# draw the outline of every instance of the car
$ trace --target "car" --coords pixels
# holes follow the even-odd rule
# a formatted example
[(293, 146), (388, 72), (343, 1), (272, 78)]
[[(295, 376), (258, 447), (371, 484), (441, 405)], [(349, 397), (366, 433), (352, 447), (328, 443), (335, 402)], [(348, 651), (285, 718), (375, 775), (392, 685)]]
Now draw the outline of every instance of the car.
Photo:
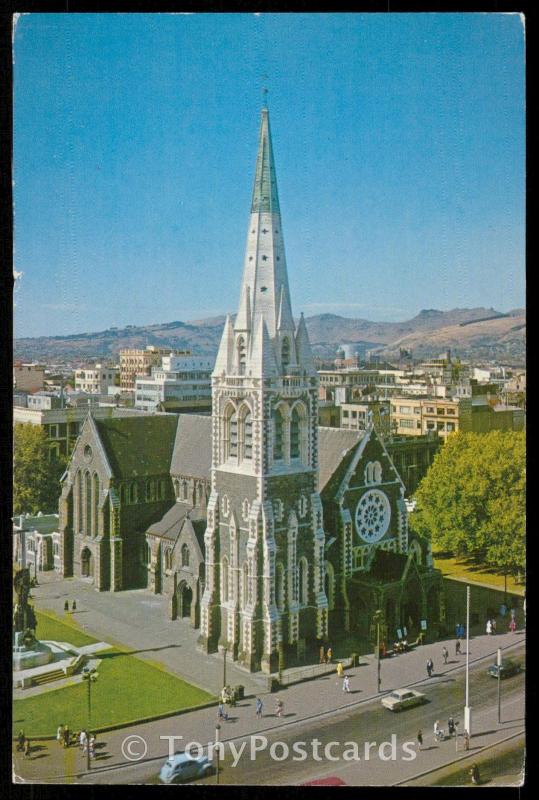
[(414, 689), (398, 689), (393, 691), (381, 700), (382, 705), (392, 711), (396, 712), (413, 706), (420, 705), (427, 701), (424, 694)]
[(213, 767), (207, 756), (195, 757), (182, 751), (176, 753), (170, 758), (166, 760), (161, 769), (159, 774), (159, 778), (162, 783), (167, 784), (189, 782), (208, 775), (213, 771)]
[(504, 660), (502, 657), (501, 665), (501, 669), (496, 662), (488, 667), (487, 672), (491, 677), (498, 678), (498, 670), (500, 670), (500, 678), (503, 679), (517, 674), (522, 671), (522, 666), (520, 663), (508, 658)]

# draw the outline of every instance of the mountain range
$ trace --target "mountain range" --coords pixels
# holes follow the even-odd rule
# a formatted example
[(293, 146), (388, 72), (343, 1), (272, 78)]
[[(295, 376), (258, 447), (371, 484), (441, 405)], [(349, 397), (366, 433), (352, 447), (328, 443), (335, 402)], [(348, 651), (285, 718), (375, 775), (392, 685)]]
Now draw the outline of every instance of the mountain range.
[[(397, 358), (401, 348), (412, 351), (414, 358), (432, 357), (450, 348), (453, 354), (463, 358), (508, 360), (523, 363), (525, 356), (526, 321), (524, 309), (517, 309), (504, 313), (488, 308), (479, 307), (470, 309), (460, 308), (444, 311), (426, 308), (407, 322), (373, 322), (366, 319), (354, 319), (331, 314), (322, 314), (305, 318), (314, 355), (325, 358), (333, 357), (339, 344), (349, 344), (362, 355), (368, 350), (374, 350), (382, 357), (389, 360)], [(189, 348), (196, 354), (215, 356), (226, 317), (219, 316), (185, 322), (177, 321), (141, 326), (130, 325), (123, 328), (110, 328), (104, 331), (58, 336), (14, 339), (14, 355), (16, 359), (56, 362), (115, 357), (120, 349), (151, 345), (181, 349)]]

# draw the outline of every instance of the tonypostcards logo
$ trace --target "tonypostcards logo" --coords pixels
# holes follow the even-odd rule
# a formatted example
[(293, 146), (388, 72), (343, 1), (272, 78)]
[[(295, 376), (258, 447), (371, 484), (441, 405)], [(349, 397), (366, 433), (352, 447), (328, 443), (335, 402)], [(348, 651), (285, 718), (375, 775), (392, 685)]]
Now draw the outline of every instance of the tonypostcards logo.
[[(344, 742), (334, 741), (323, 743), (320, 739), (300, 740), (289, 743), (282, 741), (274, 741), (270, 743), (267, 737), (259, 733), (236, 743), (232, 741), (219, 742), (211, 741), (205, 744), (195, 741), (189, 741), (184, 744), (184, 737), (180, 735), (160, 735), (160, 740), (168, 742), (168, 758), (172, 759), (179, 751), (199, 759), (204, 753), (213, 761), (225, 759), (227, 749), (231, 758), (231, 766), (236, 767), (242, 758), (254, 761), (263, 753), (267, 753), (272, 761), (279, 762), (290, 760), (300, 762), (310, 760), (317, 762), (327, 761), (332, 762), (343, 761), (347, 762), (370, 761), (377, 758), (382, 761), (413, 761), (417, 757), (415, 741), (404, 741), (399, 746), (396, 734), (391, 734), (389, 740), (360, 742), (349, 740)], [(142, 760), (147, 754), (148, 748), (143, 736), (131, 735), (122, 742), (122, 752), (126, 760), (134, 762)]]

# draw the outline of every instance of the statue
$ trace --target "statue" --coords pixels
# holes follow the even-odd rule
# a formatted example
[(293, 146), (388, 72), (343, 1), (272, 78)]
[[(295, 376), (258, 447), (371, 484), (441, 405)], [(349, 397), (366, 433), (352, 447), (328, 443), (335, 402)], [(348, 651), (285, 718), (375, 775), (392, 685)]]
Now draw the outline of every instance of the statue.
[(14, 633), (22, 633), (22, 640), (28, 645), (35, 640), (35, 632), (37, 625), (37, 621), (33, 606), (28, 603), (30, 588), (30, 573), (28, 568), (23, 568), (16, 572), (13, 583), (15, 592), (17, 596), (17, 600), (15, 604), (13, 616), (13, 627)]

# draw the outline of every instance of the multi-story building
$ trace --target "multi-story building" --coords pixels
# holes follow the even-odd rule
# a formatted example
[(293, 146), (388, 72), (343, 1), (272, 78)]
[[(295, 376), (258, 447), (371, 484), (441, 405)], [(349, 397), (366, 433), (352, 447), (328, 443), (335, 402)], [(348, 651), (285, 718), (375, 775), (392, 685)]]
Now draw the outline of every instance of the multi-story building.
[(452, 400), (428, 397), (419, 398), (404, 396), (391, 398), (391, 429), (394, 434), (405, 436), (418, 436), (435, 433), (444, 440), (451, 434), (457, 431), (482, 433), (491, 430), (522, 430), (524, 426), (525, 414), (521, 408), (489, 402), (486, 396), (477, 395), (458, 398)]
[(345, 390), (345, 395), (340, 394), (339, 402), (350, 402), (356, 399), (361, 399), (367, 391), (380, 399), (386, 399), (399, 390), (397, 380), (405, 375), (403, 370), (377, 369), (348, 369), (330, 370), (323, 369), (318, 371), (319, 381), (319, 399), (324, 401), (331, 400), (336, 400), (337, 389), (341, 388)]
[(390, 432), (390, 403), (386, 400), (375, 400), (366, 402), (346, 403), (340, 404), (341, 419), (340, 420), (340, 427), (345, 429), (354, 430), (366, 430), (371, 419), (374, 426), (377, 432), (383, 435), (388, 435)]
[(170, 348), (160, 348), (149, 344), (145, 349), (138, 349), (136, 348), (120, 350), (120, 386), (122, 391), (135, 391), (135, 380), (137, 376), (150, 376), (152, 367), (160, 367), (163, 356), (187, 356), (191, 355), (191, 350), (174, 350)]
[(45, 515), (40, 512), (36, 515), (25, 514), (15, 517), (13, 521), (13, 561), (23, 568), (29, 568), (35, 578), (38, 572), (60, 568), (59, 556), (60, 536), (58, 529), (59, 517), (58, 513)]
[(213, 366), (213, 360), (195, 356), (180, 356), (168, 355), (162, 357), (161, 367), (152, 367), (150, 376), (135, 378), (135, 408), (151, 411), (162, 410), (170, 411), (211, 409), (211, 373)]
[(115, 385), (119, 368), (98, 363), (97, 364), (80, 368), (75, 371), (75, 389), (81, 391), (91, 394), (107, 394), (108, 388)]
[(17, 391), (24, 391), (33, 392), (38, 391), (44, 388), (45, 372), (45, 366), (37, 363), (28, 363), (16, 362), (13, 367), (14, 387)]

